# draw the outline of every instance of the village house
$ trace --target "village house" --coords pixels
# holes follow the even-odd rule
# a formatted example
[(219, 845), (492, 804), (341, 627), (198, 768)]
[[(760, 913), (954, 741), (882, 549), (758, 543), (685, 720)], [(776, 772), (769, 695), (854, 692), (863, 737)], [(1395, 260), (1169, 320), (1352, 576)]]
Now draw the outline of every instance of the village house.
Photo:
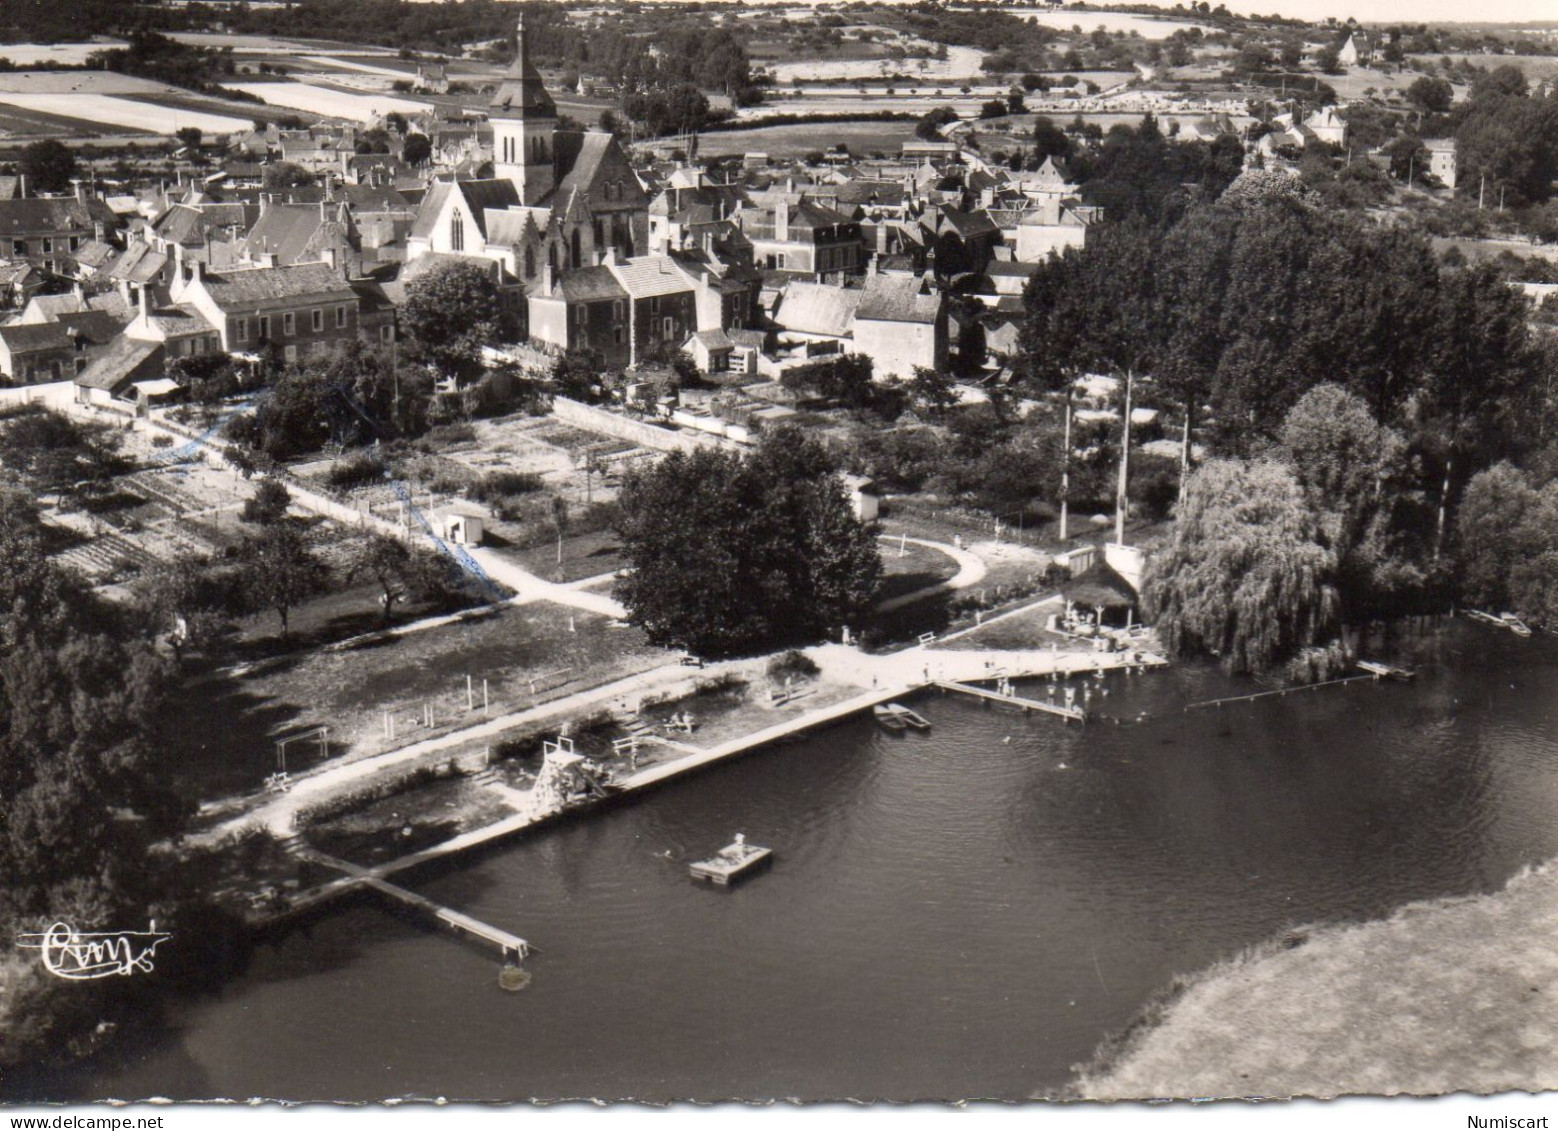
[(1066, 204), (1057, 199), (1051, 199), (1023, 217), (1016, 227), (1015, 259), (1020, 262), (1037, 263), (1070, 247), (1081, 247), (1085, 245), (1087, 230), (1099, 218), (1100, 210), (1096, 207)]
[(67, 316), (57, 321), (29, 324), (15, 323), (0, 327), (0, 374), (13, 386), (72, 379), (119, 334), (120, 326), (112, 317), (102, 312), (87, 312)]
[(201, 264), (195, 264), (191, 276), (172, 287), (173, 302), (200, 313), (218, 333), (223, 351), (230, 353), (252, 353), (269, 344), (278, 347), (287, 363), (326, 352), (336, 344), (356, 339), (359, 331), (358, 296), (340, 270), (324, 264), (316, 264), (240, 269), (209, 275)]
[(0, 254), (11, 260), (26, 259), (46, 274), (68, 276), (76, 272), (74, 254), (81, 244), (102, 237), (105, 233), (102, 221), (94, 218), (85, 200), (85, 188), (76, 197), (27, 197), (0, 201)]
[(945, 295), (929, 292), (924, 280), (876, 275), (867, 278), (854, 313), (852, 332), (854, 351), (872, 357), (875, 379), (911, 379), (917, 366), (939, 370), (945, 367), (948, 344), (948, 319)]
[(860, 274), (864, 268), (864, 243), (859, 225), (838, 212), (789, 193), (753, 194), (753, 206), (744, 205), (734, 214), (739, 227), (751, 244), (754, 264), (758, 267), (804, 274), (820, 281)]

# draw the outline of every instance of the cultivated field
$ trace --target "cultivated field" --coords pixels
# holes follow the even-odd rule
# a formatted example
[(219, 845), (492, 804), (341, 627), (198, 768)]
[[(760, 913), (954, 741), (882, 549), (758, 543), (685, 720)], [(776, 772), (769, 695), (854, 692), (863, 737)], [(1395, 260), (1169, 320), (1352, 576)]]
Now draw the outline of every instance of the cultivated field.
[(177, 89), (159, 81), (108, 71), (19, 71), (6, 73), (0, 71), (0, 94), (85, 94), (116, 95), (166, 93)]
[(95, 52), (127, 46), (121, 40), (103, 40), (95, 42), (41, 45), (28, 43), (0, 44), (0, 58), (8, 59), (15, 66), (32, 66), (42, 63), (53, 63), (63, 66), (78, 66), (85, 63), (88, 56)]
[[(983, 77), (981, 65), (986, 53), (974, 48), (953, 46), (947, 49), (947, 57), (944, 61), (929, 57), (810, 60), (774, 64), (770, 69), (779, 83), (879, 78), (901, 73), (922, 76), (928, 81), (946, 82)], [(933, 48), (929, 43), (918, 43), (910, 49), (929, 53)]]
[(300, 82), (225, 83), (229, 88), (252, 94), (271, 104), (332, 117), (367, 123), (390, 113), (415, 114), (427, 112), (428, 103), (380, 94), (354, 94)]
[(1100, 27), (1112, 35), (1123, 32), (1128, 35), (1138, 35), (1147, 40), (1165, 40), (1177, 31), (1194, 27), (1210, 28), (1193, 22), (1114, 12), (1039, 12), (1013, 11), (1009, 14), (1061, 31), (1079, 27), (1087, 34)]
[(915, 138), (913, 121), (839, 122), (775, 126), (748, 130), (704, 133), (698, 137), (699, 154), (708, 157), (764, 153), (776, 159), (788, 159), (840, 143), (848, 145), (851, 153), (865, 155), (877, 152), (896, 156), (904, 143)]
[(211, 134), (243, 132), (252, 127), (249, 119), (192, 110), (100, 94), (36, 94), (0, 93), (0, 102), (27, 111), (40, 111), (127, 129), (172, 134), (182, 128), (194, 127)]

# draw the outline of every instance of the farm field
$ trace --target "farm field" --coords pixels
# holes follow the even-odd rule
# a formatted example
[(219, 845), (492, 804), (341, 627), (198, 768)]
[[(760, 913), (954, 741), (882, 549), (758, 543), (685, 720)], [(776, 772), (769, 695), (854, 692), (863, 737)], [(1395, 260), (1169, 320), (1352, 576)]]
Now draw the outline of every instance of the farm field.
[(777, 115), (816, 115), (898, 113), (918, 117), (937, 107), (950, 106), (962, 117), (977, 117), (982, 99), (956, 94), (937, 96), (928, 92), (921, 95), (851, 95), (832, 97), (783, 99), (757, 106), (738, 109), (735, 116), (740, 120), (761, 119)]
[(257, 119), (275, 122), (290, 116), (312, 121), (312, 116), (293, 112), (259, 103), (241, 104), (194, 94), (181, 95), (171, 94), (152, 95), (125, 95), (130, 100), (191, 112), (238, 116), (250, 121)]
[(18, 71), (9, 73), (0, 72), (0, 93), (41, 94), (78, 94), (82, 93), (108, 95), (171, 93), (177, 89), (164, 83), (149, 79), (107, 71)]
[[(50, 114), (8, 105), (0, 100), (0, 139), (10, 136), (17, 137), (69, 136), (76, 137), (97, 137), (105, 132), (100, 123), (56, 114)], [(0, 93), (0, 99), (6, 97)]]
[[(830, 81), (883, 77), (898, 73), (922, 76), (928, 81), (944, 82), (983, 77), (981, 65), (986, 53), (975, 48), (952, 46), (947, 49), (947, 59), (941, 60), (927, 57), (898, 59), (884, 58), (809, 60), (774, 64), (770, 69), (779, 83), (798, 81)], [(928, 43), (917, 48), (928, 52), (931, 48)]]
[(252, 94), (273, 105), (366, 123), (394, 111), (406, 114), (424, 113), (428, 110), (428, 103), (384, 95), (354, 94), (299, 82), (226, 83), (229, 88)]
[(0, 103), (26, 110), (57, 114), (125, 129), (171, 134), (182, 128), (194, 127), (213, 134), (243, 132), (251, 128), (250, 119), (199, 111), (95, 93), (27, 93), (0, 93)]
[(879, 122), (850, 122), (804, 123), (735, 131), (709, 132), (699, 136), (699, 154), (707, 157), (737, 155), (753, 152), (765, 153), (776, 159), (794, 158), (830, 145), (847, 144), (851, 153), (868, 155), (876, 151), (896, 156), (904, 142), (914, 139), (915, 121), (883, 121)]
[(1047, 12), (1013, 11), (1009, 14), (1061, 31), (1080, 26), (1086, 34), (1102, 26), (1111, 35), (1122, 32), (1128, 35), (1138, 35), (1147, 40), (1166, 40), (1177, 31), (1194, 27), (1212, 30), (1205, 25), (1189, 21), (1113, 12), (1072, 11)]
[(127, 46), (124, 41), (105, 39), (97, 42), (53, 44), (44, 45), (27, 43), (0, 44), (0, 58), (8, 59), (15, 66), (32, 66), (42, 63), (52, 63), (64, 66), (78, 66), (84, 64), (88, 56), (95, 52)]

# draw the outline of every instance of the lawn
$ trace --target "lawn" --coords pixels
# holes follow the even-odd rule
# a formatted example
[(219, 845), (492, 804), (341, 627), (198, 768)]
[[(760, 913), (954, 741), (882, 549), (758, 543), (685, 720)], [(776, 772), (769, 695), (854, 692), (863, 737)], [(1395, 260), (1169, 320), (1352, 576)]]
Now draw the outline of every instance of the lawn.
[[(545, 603), (506, 607), (456, 622), (346, 648), (295, 653), (258, 664), (248, 675), (220, 675), (195, 686), (163, 720), (164, 739), (180, 754), (183, 787), (203, 798), (253, 788), (276, 767), (275, 738), (312, 726), (329, 726), (329, 757), (364, 757), (482, 720), (484, 679), (491, 716), (511, 712), (664, 664), (667, 653), (649, 646), (637, 629), (613, 628), (604, 617)], [(321, 760), (317, 745), (303, 742), (288, 754), (288, 770), (307, 770)], [(385, 734), (386, 712), (394, 722), (394, 738)], [(467, 703), (467, 675), (471, 680), (475, 709)], [(434, 725), (425, 725), (430, 708)]]
[(570, 582), (613, 574), (624, 565), (617, 534), (608, 530), (565, 537), (562, 546), (562, 563), (559, 569), (557, 544), (550, 539), (526, 548), (501, 551), (524, 568), (545, 579)]
[(881, 599), (887, 599), (933, 586), (949, 579), (958, 572), (957, 561), (940, 550), (911, 543), (904, 544), (901, 551), (897, 540), (884, 537), (879, 543), (884, 570), (883, 583), (879, 595)]
[(306, 839), (321, 851), (364, 866), (371, 866), (436, 845), (453, 837), (495, 823), (514, 812), (501, 796), (464, 778), (456, 777), (418, 786), (308, 827)]
[(1065, 650), (1076, 650), (1076, 644), (1067, 638), (1046, 630), (1047, 619), (1057, 610), (1054, 606), (1046, 606), (1006, 618), (979, 628), (944, 645), (936, 645), (951, 650), (1031, 650), (1048, 649), (1053, 643)]
[(1381, 921), (1299, 930), (1170, 988), (1164, 1000), (1149, 1008), (1127, 1040), (1101, 1051), (1099, 1063), (1083, 1073), (1077, 1090), (1086, 1099), (1330, 1096), (1346, 1094), (1438, 1094), (1547, 1090), (1558, 1084), (1558, 1047), (1550, 1037), (1558, 1023), (1558, 954), (1551, 942), (1558, 925), (1558, 874), (1546, 867), (1517, 877), (1495, 894), (1414, 904)]

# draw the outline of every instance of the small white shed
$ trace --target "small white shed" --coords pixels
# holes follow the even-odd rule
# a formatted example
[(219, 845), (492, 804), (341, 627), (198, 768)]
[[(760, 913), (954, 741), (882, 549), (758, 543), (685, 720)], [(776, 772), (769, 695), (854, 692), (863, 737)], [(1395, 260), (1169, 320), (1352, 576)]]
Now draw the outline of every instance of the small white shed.
[(450, 509), (438, 513), (435, 517), (436, 527), (441, 538), (445, 541), (459, 545), (476, 546), (482, 543), (484, 531), (484, 517), (470, 510), (458, 509)]

